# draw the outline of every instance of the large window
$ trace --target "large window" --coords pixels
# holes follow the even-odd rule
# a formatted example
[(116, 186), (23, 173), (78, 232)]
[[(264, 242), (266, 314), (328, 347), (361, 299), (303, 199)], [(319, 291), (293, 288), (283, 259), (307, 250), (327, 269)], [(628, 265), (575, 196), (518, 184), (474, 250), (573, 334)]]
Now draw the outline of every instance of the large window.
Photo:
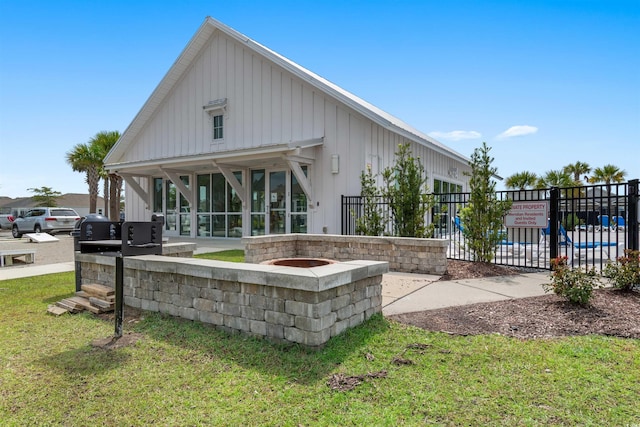
[[(197, 202), (198, 209), (197, 214), (198, 228), (197, 235), (205, 237), (213, 236), (216, 237), (242, 237), (242, 204), (240, 198), (236, 192), (221, 173), (215, 173), (206, 175), (198, 175), (197, 179), (198, 183)], [(234, 172), (234, 176), (241, 185), (243, 180), (241, 172)]]

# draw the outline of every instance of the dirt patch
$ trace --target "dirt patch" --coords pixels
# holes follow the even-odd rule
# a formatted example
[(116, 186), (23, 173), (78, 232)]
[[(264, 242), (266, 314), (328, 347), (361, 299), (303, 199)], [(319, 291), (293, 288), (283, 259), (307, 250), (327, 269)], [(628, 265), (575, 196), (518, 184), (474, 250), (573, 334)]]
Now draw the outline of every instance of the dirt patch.
[(106, 350), (112, 350), (129, 346), (135, 344), (139, 340), (143, 338), (143, 335), (138, 333), (125, 333), (119, 338), (109, 337), (101, 339), (96, 340), (92, 342), (92, 346)]
[(487, 277), (511, 275), (521, 274), (524, 269), (504, 266), (488, 263), (474, 262), (470, 262), (454, 260), (447, 260), (447, 272), (441, 277), (441, 281), (466, 279)]
[[(583, 307), (572, 304), (553, 294), (543, 296), (483, 303), (388, 316), (391, 319), (432, 331), (440, 331), (458, 335), (499, 334), (526, 339), (595, 334), (640, 339), (640, 292), (623, 292), (611, 289), (601, 289), (595, 291), (589, 306)], [(498, 266), (449, 260), (447, 277), (458, 280), (468, 278), (522, 273), (517, 269)]]
[(328, 380), (327, 384), (332, 390), (341, 391), (348, 391), (353, 389), (365, 381), (373, 379), (386, 378), (388, 373), (385, 369), (381, 371), (372, 373), (368, 373), (364, 375), (351, 376), (341, 373), (332, 375)]

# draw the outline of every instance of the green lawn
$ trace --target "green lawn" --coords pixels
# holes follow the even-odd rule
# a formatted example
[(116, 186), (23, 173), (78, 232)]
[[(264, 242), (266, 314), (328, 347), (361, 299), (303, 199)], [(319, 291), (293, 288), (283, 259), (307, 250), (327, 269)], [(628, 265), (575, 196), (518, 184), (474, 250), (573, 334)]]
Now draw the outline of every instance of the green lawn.
[[(321, 351), (308, 351), (298, 346), (280, 346), (242, 335), (228, 335), (201, 324), (150, 313), (137, 323), (125, 322), (125, 332), (141, 333), (142, 339), (132, 346), (109, 351), (92, 347), (90, 342), (113, 335), (114, 324), (86, 314), (55, 317), (46, 314), (46, 306), (74, 293), (74, 273), (59, 274), (0, 282), (0, 425), (217, 425), (283, 425), (287, 426), (334, 425), (633, 425), (640, 422), (640, 341), (595, 336), (548, 340), (524, 341), (496, 335), (460, 337), (403, 326), (379, 316), (333, 340)], [(350, 391), (332, 391), (327, 382), (335, 374), (364, 377), (362, 383)]]
[(244, 262), (244, 250), (225, 250), (223, 251), (215, 252), (199, 254), (194, 256), (194, 258), (206, 259), (210, 259), (223, 261), (236, 262)]

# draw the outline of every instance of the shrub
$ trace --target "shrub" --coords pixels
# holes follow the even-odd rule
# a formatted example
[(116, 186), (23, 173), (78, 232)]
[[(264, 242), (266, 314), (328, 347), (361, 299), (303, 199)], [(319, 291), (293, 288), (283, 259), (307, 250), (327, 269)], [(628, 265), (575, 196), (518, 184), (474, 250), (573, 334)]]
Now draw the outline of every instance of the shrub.
[(473, 254), (473, 261), (490, 262), (494, 259), (498, 243), (503, 239), (502, 230), (505, 216), (511, 208), (512, 200), (498, 200), (495, 189), (496, 184), (494, 178), (497, 174), (497, 168), (491, 166), (494, 158), (489, 155), (490, 148), (483, 142), (482, 147), (475, 149), (470, 161), (471, 173), (463, 173), (470, 177), (469, 186), (470, 190), (469, 203), (460, 213), (466, 243)]
[(399, 144), (398, 150), (395, 154), (395, 166), (385, 168), (382, 174), (385, 185), (382, 193), (388, 201), (393, 216), (395, 236), (424, 238), (433, 236), (434, 224), (427, 224), (426, 218), (428, 213), (434, 205), (434, 197), (428, 193), (427, 180), (424, 167), (419, 157), (414, 157), (410, 148), (410, 144)]
[(567, 215), (563, 222), (563, 225), (566, 230), (570, 230), (583, 224), (584, 224), (584, 221), (580, 219), (577, 215), (573, 214), (568, 214), (570, 215)]
[(551, 275), (551, 283), (543, 285), (545, 292), (553, 291), (556, 294), (566, 299), (570, 302), (576, 304), (584, 305), (588, 304), (593, 294), (593, 290), (602, 286), (594, 268), (585, 270), (578, 268), (573, 269), (567, 266), (567, 256), (561, 256), (551, 260), (551, 264), (553, 271)]
[(626, 291), (630, 291), (636, 286), (640, 287), (640, 251), (635, 251), (627, 249), (625, 252), (625, 256), (618, 257), (615, 264), (608, 264), (604, 269), (604, 275), (610, 278), (614, 288)]
[[(380, 196), (380, 192), (376, 186), (376, 175), (372, 174), (371, 167), (367, 166), (366, 174), (363, 170), (360, 177), (361, 185), (361, 195), (363, 202), (362, 215), (356, 218), (356, 233), (368, 236), (381, 236), (384, 232), (384, 218), (379, 207), (378, 202)], [(351, 216), (356, 217), (355, 213), (352, 209)]]

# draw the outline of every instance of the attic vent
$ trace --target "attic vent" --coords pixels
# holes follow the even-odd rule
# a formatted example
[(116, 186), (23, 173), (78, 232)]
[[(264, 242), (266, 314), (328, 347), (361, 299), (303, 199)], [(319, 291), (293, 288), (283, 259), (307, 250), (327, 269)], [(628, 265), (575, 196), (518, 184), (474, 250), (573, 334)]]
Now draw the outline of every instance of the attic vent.
[(220, 98), (222, 99), (217, 99), (209, 102), (207, 105), (203, 106), (203, 110), (209, 114), (216, 113), (222, 110), (222, 111), (226, 110), (227, 102), (227, 98)]

